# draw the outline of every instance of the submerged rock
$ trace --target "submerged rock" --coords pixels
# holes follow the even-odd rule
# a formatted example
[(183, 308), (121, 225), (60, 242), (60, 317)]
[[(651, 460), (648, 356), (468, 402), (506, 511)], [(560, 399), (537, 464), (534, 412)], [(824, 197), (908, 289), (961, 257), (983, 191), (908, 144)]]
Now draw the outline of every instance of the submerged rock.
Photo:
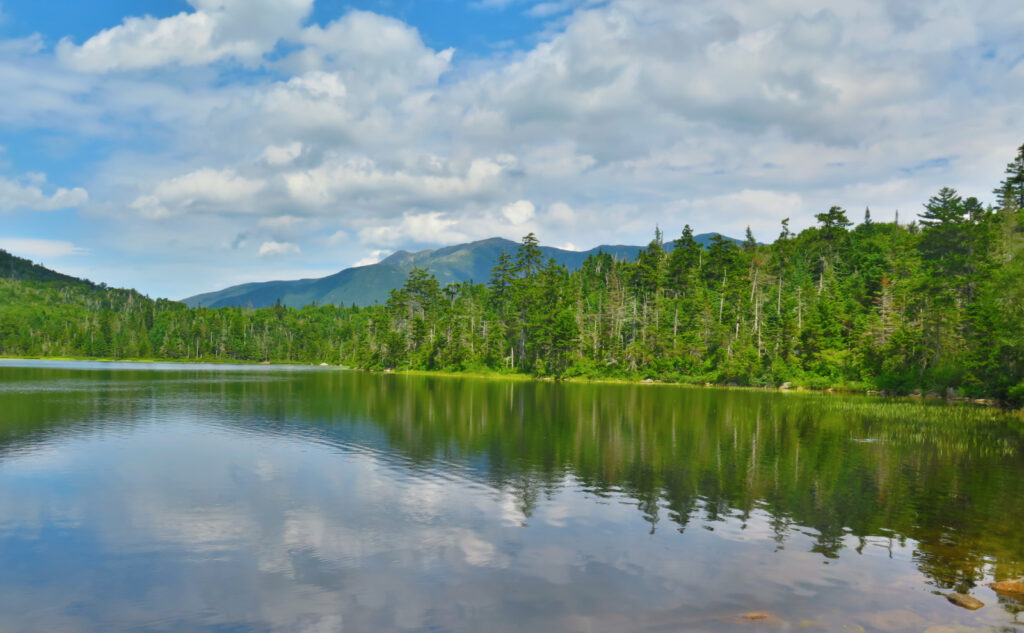
[(948, 601), (956, 605), (969, 610), (976, 610), (985, 606), (983, 602), (969, 595), (955, 592), (945, 595)]
[(889, 610), (865, 615), (864, 621), (872, 628), (891, 631), (898, 630), (919, 630), (925, 624), (925, 620), (917, 614), (907, 610)]
[(1024, 597), (1024, 578), (1021, 579), (997, 581), (989, 585), (995, 592), (1002, 594), (1013, 594), (1016, 598)]

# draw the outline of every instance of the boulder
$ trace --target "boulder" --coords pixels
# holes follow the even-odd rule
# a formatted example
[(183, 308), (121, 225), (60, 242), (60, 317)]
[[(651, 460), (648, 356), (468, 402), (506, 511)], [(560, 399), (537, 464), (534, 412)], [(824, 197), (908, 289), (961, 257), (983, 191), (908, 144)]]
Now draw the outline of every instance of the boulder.
[(792, 383), (788, 381), (783, 383), (779, 386), (780, 391), (781, 390), (787, 390), (792, 388)]
[(998, 593), (1003, 594), (1013, 594), (1017, 597), (1024, 597), (1024, 578), (1013, 580), (1005, 580), (992, 583), (989, 586)]
[(945, 595), (948, 601), (956, 605), (969, 610), (976, 610), (986, 606), (981, 601), (969, 595), (955, 592)]

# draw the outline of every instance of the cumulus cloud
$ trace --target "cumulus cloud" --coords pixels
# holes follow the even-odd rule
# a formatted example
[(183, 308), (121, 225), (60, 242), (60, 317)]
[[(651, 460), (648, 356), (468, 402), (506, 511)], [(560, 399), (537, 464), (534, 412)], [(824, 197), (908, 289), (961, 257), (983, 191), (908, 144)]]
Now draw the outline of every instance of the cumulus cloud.
[(303, 223), (303, 219), (295, 216), (286, 214), (281, 216), (263, 218), (259, 220), (258, 224), (261, 227), (273, 230), (289, 230), (294, 228)]
[(296, 141), (294, 142), (280, 146), (271, 145), (266, 147), (262, 155), (263, 160), (269, 164), (274, 166), (278, 166), (290, 164), (301, 154), (303, 147), (302, 142)]
[(324, 27), (313, 25), (303, 30), (299, 39), (306, 46), (286, 62), (294, 68), (338, 72), (348, 80), (373, 89), (376, 97), (389, 96), (403, 97), (410, 88), (435, 83), (441, 75), (449, 69), (454, 52), (452, 48), (434, 51), (425, 46), (417, 30), (396, 19), (366, 11), (352, 10)]
[[(357, 260), (373, 249), (434, 245), (497, 235), (515, 238), (532, 229), (547, 243), (645, 242), (657, 223), (671, 236), (687, 222), (697, 230), (739, 235), (748, 223), (760, 235), (789, 215), (795, 229), (814, 222), (813, 214), (836, 204), (884, 213), (896, 205), (910, 213), (942, 184), (985, 199), (1021, 140), (1006, 131), (1024, 129), (1024, 63), (1020, 59), (1019, 34), (1024, 27), (1024, 6), (1014, 0), (910, 2), (807, 3), (782, 0), (720, 2), (483, 0), (483, 5), (551, 17), (534, 36), (484, 59), (427, 44), (415, 26), (392, 17), (352, 9), (326, 23), (305, 24), (313, 0), (193, 0), (192, 11), (165, 18), (133, 17), (78, 44), (63, 40), (52, 56), (41, 38), (0, 42), (0, 80), (12, 96), (0, 111), (2, 125), (90, 139), (114, 139), (110, 159), (95, 165), (85, 209), (123, 227), (125, 219), (174, 218), (157, 232), (137, 231), (131, 243), (206, 262), (235, 237), (299, 246), (307, 257), (325, 257), (344, 240), (344, 256)], [(0, 199), (0, 211), (27, 194), (38, 208), (70, 197), (23, 178), (15, 183), (21, 193)], [(130, 152), (116, 147), (130, 133), (142, 139)], [(266, 72), (236, 73), (259, 63)], [(286, 226), (283, 217), (307, 218)]]
[(391, 252), (386, 249), (378, 249), (372, 251), (366, 256), (356, 261), (353, 265), (356, 267), (372, 265), (378, 263)]
[(172, 64), (187, 66), (205, 65), (230, 56), (244, 62), (258, 61), (263, 54), (271, 50), (281, 37), (297, 34), (300, 23), (312, 8), (313, 0), (188, 0), (195, 11), (160, 19), (149, 16), (125, 18), (121, 25), (102, 31), (80, 45), (76, 45), (68, 38), (62, 39), (56, 49), (57, 56), (65, 64), (75, 69), (90, 72), (137, 70)]
[(546, 215), (546, 219), (553, 224), (567, 227), (571, 227), (578, 218), (576, 213), (573, 208), (566, 203), (562, 202), (555, 202), (548, 207)]
[(457, 220), (445, 217), (441, 212), (416, 213), (406, 214), (398, 222), (366, 228), (359, 232), (360, 241), (366, 244), (382, 246), (394, 246), (404, 242), (425, 243), (453, 243), (468, 239), (467, 234), (454, 228), (459, 224)]
[(514, 225), (520, 225), (526, 223), (534, 217), (535, 213), (535, 207), (530, 201), (524, 200), (519, 200), (503, 207), (501, 211), (502, 215), (510, 222)]
[(284, 176), (288, 192), (296, 202), (312, 207), (336, 204), (345, 200), (359, 200), (360, 206), (397, 209), (463, 200), (495, 191), (507, 164), (502, 157), (473, 159), (465, 166), (446, 165), (442, 173), (437, 173), (428, 165), (409, 165), (387, 169), (368, 157), (336, 157), (326, 159), (321, 165), (307, 170), (289, 173)]
[(266, 184), (263, 180), (246, 178), (238, 175), (232, 169), (218, 170), (206, 168), (160, 182), (155, 187), (152, 194), (140, 196), (129, 205), (145, 217), (152, 218), (161, 218), (186, 209), (196, 209), (200, 210), (219, 209), (234, 212), (246, 212), (245, 206), (255, 194), (262, 190)]
[(301, 253), (301, 249), (296, 244), (285, 242), (268, 241), (262, 243), (258, 250), (258, 255), (261, 257), (297, 254)]
[(22, 179), (26, 182), (18, 182), (0, 177), (0, 212), (7, 212), (22, 210), (50, 211), (80, 206), (86, 203), (89, 195), (85, 189), (77, 187), (70, 189), (61, 187), (56, 189), (52, 194), (48, 195), (40, 188), (45, 182), (45, 175), (36, 173), (29, 173)]

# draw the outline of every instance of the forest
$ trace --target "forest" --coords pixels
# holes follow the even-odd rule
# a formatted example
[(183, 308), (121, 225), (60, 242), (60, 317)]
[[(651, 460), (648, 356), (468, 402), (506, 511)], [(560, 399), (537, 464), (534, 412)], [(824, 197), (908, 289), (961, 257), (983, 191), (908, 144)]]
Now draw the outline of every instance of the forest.
[(994, 399), (1011, 406), (1024, 405), (1024, 145), (1007, 168), (992, 207), (947, 187), (939, 190), (910, 222), (875, 220), (867, 208), (857, 225), (847, 210), (835, 206), (816, 215), (817, 225), (794, 233), (785, 219), (771, 244), (758, 243), (749, 231), (741, 244), (719, 236), (706, 248), (695, 242), (689, 225), (668, 245), (660, 229), (634, 261), (621, 261), (602, 253), (591, 257), (575, 272), (542, 258), (535, 235), (524, 236), (515, 253), (502, 253), (485, 283), (440, 284), (427, 270), (417, 269), (381, 305), (192, 309), (180, 303), (66, 277), (6, 254), (0, 264), (0, 356), (325, 363), (375, 370), (414, 370), (521, 374), (556, 378), (613, 379), (880, 391)]

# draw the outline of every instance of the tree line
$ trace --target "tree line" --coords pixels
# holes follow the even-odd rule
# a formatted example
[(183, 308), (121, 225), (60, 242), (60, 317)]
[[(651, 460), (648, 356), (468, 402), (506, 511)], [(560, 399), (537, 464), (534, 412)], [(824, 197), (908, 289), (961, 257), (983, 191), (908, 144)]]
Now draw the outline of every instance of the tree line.
[(876, 221), (867, 208), (856, 227), (845, 209), (836, 206), (816, 215), (817, 225), (795, 234), (784, 219), (772, 244), (757, 243), (749, 229), (742, 244), (716, 235), (706, 248), (695, 241), (689, 225), (668, 243), (660, 230), (634, 261), (620, 261), (605, 253), (592, 256), (575, 272), (543, 258), (534, 234), (524, 237), (515, 253), (502, 253), (485, 283), (467, 282), (442, 286), (426, 269), (415, 269), (383, 305), (191, 309), (177, 302), (150, 299), (134, 291), (11, 272), (0, 284), (0, 355), (337, 363), (365, 369), (510, 372), (553, 377), (609, 378), (864, 389), (990, 397), (1017, 404), (1024, 402), (1024, 145), (1007, 168), (993, 207), (944, 187), (929, 199), (916, 220), (906, 224)]

